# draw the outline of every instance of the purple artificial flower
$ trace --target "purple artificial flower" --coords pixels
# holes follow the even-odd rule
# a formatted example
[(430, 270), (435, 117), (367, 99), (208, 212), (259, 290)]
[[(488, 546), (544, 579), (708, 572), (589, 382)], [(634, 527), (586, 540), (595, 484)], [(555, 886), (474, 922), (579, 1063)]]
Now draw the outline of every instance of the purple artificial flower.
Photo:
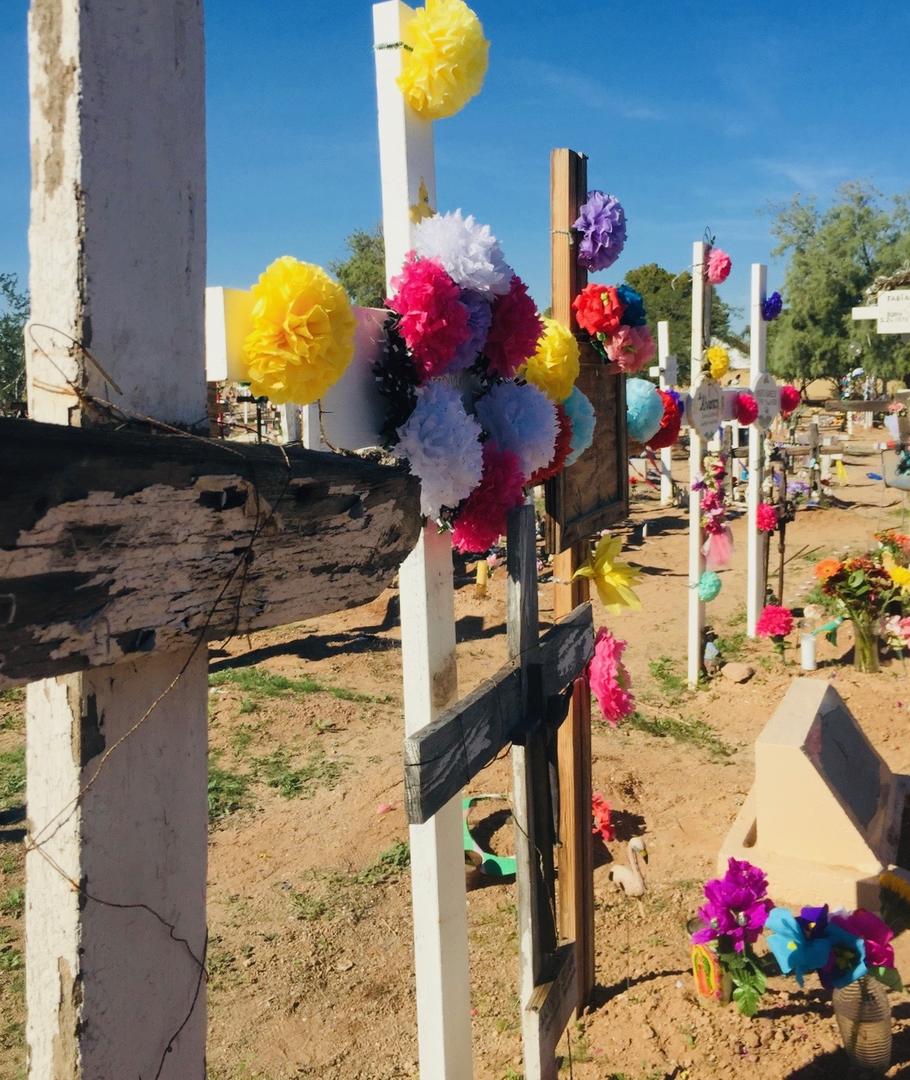
[(579, 247), (578, 261), (581, 266), (592, 272), (607, 269), (618, 259), (626, 240), (626, 221), (624, 209), (615, 197), (600, 191), (588, 192), (587, 201), (581, 206), (579, 216), (572, 227), (582, 235)]
[(783, 304), (781, 294), (776, 291), (762, 301), (761, 308), (762, 318), (766, 321), (770, 322), (778, 318), (782, 311)]
[(705, 926), (691, 936), (694, 944), (702, 944), (725, 937), (737, 952), (741, 952), (759, 938), (773, 903), (766, 897), (767, 877), (763, 871), (747, 862), (729, 858), (727, 871), (722, 878), (710, 880), (703, 886), (707, 902), (698, 912)]
[(492, 321), (492, 308), (490, 302), (482, 295), (472, 290), (462, 290), (460, 300), (469, 311), (468, 327), (469, 337), (456, 351), (453, 359), (447, 369), (447, 373), (465, 370), (474, 363), (485, 345)]

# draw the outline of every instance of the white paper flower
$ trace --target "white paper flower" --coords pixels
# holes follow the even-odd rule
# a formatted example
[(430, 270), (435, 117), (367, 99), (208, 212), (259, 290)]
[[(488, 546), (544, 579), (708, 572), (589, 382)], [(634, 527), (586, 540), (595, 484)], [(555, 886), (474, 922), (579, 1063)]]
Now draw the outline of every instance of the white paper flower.
[(524, 476), (528, 477), (551, 462), (554, 455), (558, 424), (555, 406), (536, 386), (506, 381), (496, 385), (478, 401), (476, 408), (478, 417), (484, 429), (500, 448), (514, 452), (519, 458)]
[(455, 282), (461, 287), (485, 294), (503, 295), (509, 292), (512, 272), (505, 262), (500, 246), (487, 225), (479, 225), (471, 214), (464, 218), (459, 210), (422, 219), (414, 231), (414, 248), (419, 256), (437, 259)]
[(417, 404), (411, 416), (398, 430), (400, 440), (395, 449), (396, 456), (407, 458), (411, 472), (421, 480), (421, 511), (428, 518), (437, 519), (442, 507), (456, 507), (480, 483), (483, 467), (480, 423), (465, 411), (459, 390), (448, 382), (432, 380), (417, 390)]

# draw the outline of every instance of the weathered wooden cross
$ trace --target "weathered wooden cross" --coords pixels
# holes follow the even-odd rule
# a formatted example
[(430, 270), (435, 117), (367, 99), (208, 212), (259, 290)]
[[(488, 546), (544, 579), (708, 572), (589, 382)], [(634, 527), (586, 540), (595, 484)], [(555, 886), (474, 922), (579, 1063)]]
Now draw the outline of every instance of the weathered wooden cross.
[(113, 6), (78, 0), (33, 0), (29, 26), (32, 164), (29, 391), (31, 422), (0, 421), (6, 488), (0, 547), (0, 688), (29, 680), (27, 711), (28, 810), (26, 940), (29, 1076), (201, 1080), (205, 1073), (207, 641), (250, 629), (274, 626), (366, 601), (386, 585), (418, 536), (419, 502), (416, 484), (398, 471), (298, 449), (242, 447), (169, 432), (194, 430), (206, 416), (204, 360), (205, 210), (204, 57), (201, 3), (195, 0), (126, 1)]

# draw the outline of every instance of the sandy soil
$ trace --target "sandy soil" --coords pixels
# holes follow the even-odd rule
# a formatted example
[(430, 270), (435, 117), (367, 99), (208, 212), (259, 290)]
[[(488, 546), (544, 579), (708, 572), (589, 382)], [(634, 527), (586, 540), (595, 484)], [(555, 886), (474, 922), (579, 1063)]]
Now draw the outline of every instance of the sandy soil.
[[(363, 608), (235, 642), (212, 655), (211, 732), (214, 766), (210, 791), (216, 816), (210, 844), (209, 1075), (215, 1080), (291, 1080), (381, 1080), (417, 1076), (408, 879), (401, 774), (401, 672), (394, 592)], [(757, 674), (744, 686), (717, 679), (698, 692), (684, 690), (687, 533), (684, 514), (659, 509), (649, 489), (639, 491), (628, 533), (630, 558), (644, 568), (643, 611), (605, 620), (624, 638), (644, 725), (612, 729), (597, 721), (594, 733), (594, 785), (613, 805), (619, 838), (600, 853), (595, 874), (598, 984), (590, 1010), (561, 1043), (565, 1076), (635, 1080), (737, 1078), (831, 1078), (852, 1076), (845, 1063), (826, 994), (776, 981), (755, 1020), (699, 1004), (693, 996), (685, 924), (699, 904), (701, 882), (713, 873), (717, 849), (752, 780), (752, 743), (797, 671), (783, 667), (768, 647), (744, 642), (745, 558), (742, 519), (733, 524), (739, 550), (708, 616), (730, 655), (754, 665)], [(521, 1056), (516, 993), (515, 886), (508, 882), (469, 892), (475, 1076), (492, 1080), (520, 1080)], [(800, 512), (788, 535), (788, 555), (807, 549), (788, 564), (785, 600), (795, 604), (811, 584), (811, 566), (823, 553), (866, 544), (875, 529), (898, 524), (897, 509), (865, 475), (876, 462), (854, 454), (848, 459), (851, 485), (836, 489), (837, 506)], [(878, 676), (858, 676), (845, 660), (851, 645), (846, 631), (837, 648), (822, 644), (820, 678), (832, 680), (894, 770), (910, 772), (910, 682), (900, 664), (887, 665)], [(0, 1077), (18, 1077), (22, 1061), (20, 848), (15, 809), (0, 819)], [(464, 581), (457, 596), (460, 692), (467, 692), (504, 661), (504, 573), (498, 571), (484, 600)], [(625, 840), (643, 832), (650, 855), (644, 899), (628, 899), (608, 883), (609, 861), (626, 859)], [(0, 701), (0, 754), (16, 753), (22, 741), (19, 701)], [(895, 995), (895, 1061), (910, 1061), (910, 1003)], [(503, 851), (510, 843), (501, 803), (477, 809), (476, 819)], [(498, 762), (478, 777), (473, 792), (508, 792), (508, 762)], [(552, 618), (552, 589), (541, 587), (541, 621)], [(653, 725), (670, 721), (676, 735), (656, 736)], [(0, 808), (22, 804), (12, 791)], [(289, 687), (257, 672), (294, 680)]]

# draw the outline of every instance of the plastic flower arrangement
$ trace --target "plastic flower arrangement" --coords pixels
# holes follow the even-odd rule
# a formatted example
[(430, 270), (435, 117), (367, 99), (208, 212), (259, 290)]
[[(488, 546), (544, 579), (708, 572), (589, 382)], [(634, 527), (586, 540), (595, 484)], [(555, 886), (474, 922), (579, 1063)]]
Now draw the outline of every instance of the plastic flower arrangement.
[(705, 536), (702, 548), (706, 561), (706, 568), (711, 571), (722, 569), (729, 564), (733, 550), (732, 532), (727, 522), (727, 510), (724, 483), (726, 476), (726, 461), (724, 456), (705, 457), (705, 474), (693, 486), (695, 491), (700, 491), (701, 526)]
[(654, 451), (672, 446), (678, 440), (682, 421), (682, 416), (677, 397), (668, 391), (657, 389), (663, 403), (664, 410), (658, 431), (648, 441), (646, 445)]
[(718, 285), (726, 281), (732, 269), (732, 261), (727, 253), (719, 248), (711, 247), (707, 254), (706, 271), (707, 280), (713, 285)]
[(628, 437), (632, 441), (644, 444), (656, 435), (661, 425), (664, 414), (664, 402), (656, 386), (647, 380), (637, 378), (628, 380), (626, 384), (626, 413)]
[(452, 116), (481, 90), (488, 65), (489, 42), (484, 37), (482, 24), (473, 11), (461, 0), (426, 0), (425, 7), (417, 10), (403, 31), (404, 54), (398, 83), (409, 105), (424, 119), (435, 120)]
[(706, 349), (704, 358), (708, 371), (713, 379), (718, 380), (728, 373), (730, 364), (728, 351), (722, 346), (718, 345), (714, 345)]
[(254, 301), (250, 330), (244, 342), (244, 357), (253, 396), (267, 396), (275, 404), (287, 403), (310, 404), (318, 400), (344, 373), (353, 357), (355, 322), (351, 306), (345, 291), (317, 266), (284, 256), (274, 261), (260, 276), (252, 291)]
[(747, 426), (751, 424), (757, 419), (759, 411), (758, 404), (754, 396), (750, 393), (741, 392), (736, 395), (734, 402), (734, 406), (735, 418), (740, 425)]
[(786, 643), (786, 639), (793, 629), (793, 616), (790, 609), (777, 605), (766, 605), (761, 612), (756, 624), (756, 632), (758, 636), (769, 638), (773, 643), (775, 648), (783, 660)]
[(606, 721), (614, 727), (634, 710), (634, 698), (631, 692), (631, 679), (622, 661), (622, 656), (627, 646), (627, 642), (617, 639), (607, 628), (600, 628), (595, 641), (594, 653), (588, 667), (588, 679), (591, 691), (597, 700)]
[(563, 404), (566, 413), (571, 426), (571, 448), (565, 463), (567, 467), (573, 465), (592, 444), (596, 422), (596, 418), (593, 406), (584, 393), (576, 386)]
[(780, 316), (783, 307), (783, 303), (781, 295), (778, 291), (774, 291), (771, 295), (762, 300), (761, 305), (761, 312), (763, 320), (768, 322), (776, 320)]
[(773, 504), (762, 502), (756, 507), (756, 526), (759, 531), (767, 533), (773, 533), (778, 525), (778, 517), (777, 510)]
[(801, 397), (799, 391), (790, 384), (780, 387), (780, 408), (783, 418), (788, 418), (799, 406), (801, 402)]
[(580, 361), (578, 344), (572, 332), (554, 319), (544, 318), (544, 331), (539, 340), (535, 353), (519, 371), (521, 375), (540, 389), (554, 402), (563, 402), (569, 397), (580, 372)]
[(894, 559), (884, 547), (870, 554), (841, 560), (828, 557), (815, 566), (815, 574), (828, 607), (834, 613), (852, 622), (854, 637), (854, 665), (858, 670), (873, 673), (879, 668), (877, 637), (881, 619), (888, 614), (890, 604), (901, 604), (901, 588), (892, 576), (894, 563), (889, 571), (885, 558)]
[(578, 248), (578, 262), (591, 273), (606, 269), (616, 261), (623, 249), (626, 239), (626, 217), (622, 206), (615, 197), (600, 191), (590, 191), (585, 202), (580, 208), (579, 215), (573, 227), (581, 236)]
[(626, 608), (641, 610), (641, 602), (632, 587), (640, 580), (641, 572), (618, 558), (621, 550), (621, 539), (605, 535), (601, 539), (588, 559), (575, 573), (574, 577), (585, 577), (594, 582), (601, 602), (609, 613), (616, 614)]
[(882, 625), (882, 635), (889, 647), (899, 654), (910, 653), (910, 616), (903, 616), (895, 614), (884, 619)]

